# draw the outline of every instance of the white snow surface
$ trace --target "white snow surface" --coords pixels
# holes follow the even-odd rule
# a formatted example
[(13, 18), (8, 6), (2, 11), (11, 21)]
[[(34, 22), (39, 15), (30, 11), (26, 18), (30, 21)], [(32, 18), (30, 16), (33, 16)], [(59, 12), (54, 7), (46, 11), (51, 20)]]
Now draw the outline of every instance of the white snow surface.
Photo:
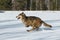
[[(60, 40), (60, 12), (58, 11), (4, 11), (4, 13), (0, 13), (0, 40)], [(27, 28), (26, 28), (22, 22), (20, 21), (22, 20), (19, 20), (15, 17), (20, 13), (23, 12), (28, 16), (35, 16), (40, 18), (47, 23), (53, 26), (51, 27), (53, 28), (48, 28), (42, 25), (39, 30), (40, 31), (36, 31), (29, 32), (25, 31), (32, 28), (31, 27)]]

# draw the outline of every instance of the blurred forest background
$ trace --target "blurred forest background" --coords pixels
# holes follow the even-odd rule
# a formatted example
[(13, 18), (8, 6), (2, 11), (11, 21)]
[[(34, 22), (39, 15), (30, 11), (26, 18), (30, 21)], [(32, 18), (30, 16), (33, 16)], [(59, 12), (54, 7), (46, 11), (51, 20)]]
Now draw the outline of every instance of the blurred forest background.
[(60, 0), (0, 0), (0, 10), (60, 10)]

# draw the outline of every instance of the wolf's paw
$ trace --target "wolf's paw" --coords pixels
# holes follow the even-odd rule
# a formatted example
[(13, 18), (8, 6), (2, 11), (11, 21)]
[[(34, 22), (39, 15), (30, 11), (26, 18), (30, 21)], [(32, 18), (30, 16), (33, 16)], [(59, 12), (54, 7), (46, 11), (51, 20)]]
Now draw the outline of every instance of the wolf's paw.
[(29, 25), (26, 25), (26, 27), (29, 27)]
[(27, 30), (27, 32), (30, 32), (30, 30)]
[(51, 28), (52, 28), (51, 24), (50, 27)]

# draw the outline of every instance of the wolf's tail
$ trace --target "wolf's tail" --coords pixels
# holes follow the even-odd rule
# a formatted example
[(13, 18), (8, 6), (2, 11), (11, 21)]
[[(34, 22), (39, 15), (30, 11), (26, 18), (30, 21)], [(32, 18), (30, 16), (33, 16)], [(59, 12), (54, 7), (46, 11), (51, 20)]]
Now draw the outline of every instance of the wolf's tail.
[(43, 25), (48, 27), (52, 28), (52, 26), (48, 24), (43, 21), (42, 20)]

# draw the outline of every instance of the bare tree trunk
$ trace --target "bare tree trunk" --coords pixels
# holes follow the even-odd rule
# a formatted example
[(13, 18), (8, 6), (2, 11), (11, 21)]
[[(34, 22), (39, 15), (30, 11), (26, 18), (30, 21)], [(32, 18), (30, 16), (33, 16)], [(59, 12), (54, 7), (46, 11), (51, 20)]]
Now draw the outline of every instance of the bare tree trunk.
[(16, 4), (15, 5), (16, 1), (14, 0), (12, 0), (12, 10), (16, 10), (16, 6), (15, 8)]
[(40, 6), (40, 3), (39, 1), (41, 0), (36, 0), (36, 10), (41, 10), (38, 8), (40, 8), (39, 4)]
[(30, 10), (32, 10), (32, 0), (30, 0)]
[(46, 5), (48, 10), (50, 10), (50, 0), (45, 0)]
[(27, 0), (26, 0), (25, 5), (25, 9), (23, 10), (27, 10)]
[(57, 0), (55, 0), (55, 10), (57, 10)]
[(38, 0), (36, 0), (36, 9), (37, 11), (38, 1)]
[(42, 10), (42, 0), (38, 1), (40, 2), (40, 10)]
[(57, 0), (56, 1), (56, 11), (57, 9)]
[(47, 5), (45, 4), (45, 0), (40, 0), (40, 10), (47, 10)]

